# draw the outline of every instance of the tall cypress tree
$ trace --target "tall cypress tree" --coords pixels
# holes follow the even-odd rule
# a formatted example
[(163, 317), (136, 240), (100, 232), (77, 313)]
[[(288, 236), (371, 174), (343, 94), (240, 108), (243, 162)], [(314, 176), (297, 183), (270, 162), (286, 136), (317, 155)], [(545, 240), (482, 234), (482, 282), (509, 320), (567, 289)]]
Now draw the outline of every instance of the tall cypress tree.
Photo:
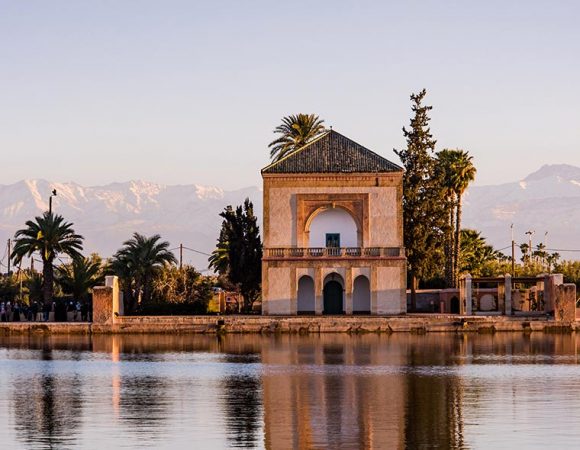
[(230, 283), (237, 286), (244, 299), (244, 312), (251, 312), (252, 305), (259, 295), (261, 288), (261, 271), (262, 245), (256, 216), (254, 215), (252, 202), (247, 198), (243, 205), (237, 206), (235, 210), (230, 206), (226, 207), (220, 215), (223, 219), (221, 231), (216, 248), (209, 259), (209, 266), (227, 278)]
[(399, 157), (405, 169), (403, 177), (403, 208), (404, 240), (407, 258), (409, 279), (411, 287), (411, 299), (412, 309), (416, 309), (416, 291), (419, 281), (430, 277), (438, 271), (443, 256), (441, 244), (444, 240), (447, 215), (441, 182), (436, 169), (435, 148), (436, 141), (434, 140), (429, 127), (429, 112), (433, 108), (422, 104), (427, 91), (423, 89), (420, 93), (410, 95), (414, 115), (411, 119), (409, 129), (402, 127), (407, 143), (406, 149), (394, 150)]

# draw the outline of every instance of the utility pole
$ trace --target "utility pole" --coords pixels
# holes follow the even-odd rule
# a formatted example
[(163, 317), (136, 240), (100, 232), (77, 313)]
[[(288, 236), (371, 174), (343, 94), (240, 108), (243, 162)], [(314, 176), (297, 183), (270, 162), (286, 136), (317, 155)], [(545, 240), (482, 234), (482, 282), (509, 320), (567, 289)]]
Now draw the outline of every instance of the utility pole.
[(10, 274), (11, 264), (11, 239), (8, 239), (7, 248), (8, 256), (7, 269), (8, 275)]
[(179, 251), (180, 249), (179, 256), (179, 267), (180, 271), (182, 269), (183, 253), (183, 244), (180, 244)]
[(49, 197), (49, 213), (52, 213), (52, 197), (57, 195), (57, 193), (56, 189), (53, 189), (50, 196)]
[(535, 232), (536, 231), (530, 230), (525, 233), (526, 234), (529, 236), (529, 246), (528, 250), (529, 256), (529, 260), (531, 263), (532, 251), (532, 236)]
[(515, 277), (515, 245), (513, 227), (513, 223), (512, 223), (510, 229), (511, 227), (511, 272), (512, 278)]

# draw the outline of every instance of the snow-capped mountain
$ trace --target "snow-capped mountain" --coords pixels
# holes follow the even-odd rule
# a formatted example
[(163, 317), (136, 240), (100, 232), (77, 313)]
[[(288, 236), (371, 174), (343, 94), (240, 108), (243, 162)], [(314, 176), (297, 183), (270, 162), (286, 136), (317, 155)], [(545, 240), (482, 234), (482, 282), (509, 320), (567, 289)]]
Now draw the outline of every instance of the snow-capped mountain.
[[(53, 198), (53, 210), (64, 216), (67, 221), (74, 222), (74, 230), (85, 237), (85, 253), (97, 252), (106, 257), (112, 255), (135, 231), (148, 235), (157, 233), (176, 247), (181, 243), (185, 246), (208, 254), (214, 249), (222, 219), (218, 215), (227, 205), (239, 205), (248, 197), (253, 201), (257, 214), (262, 212), (262, 193), (256, 186), (233, 191), (225, 191), (217, 187), (194, 185), (180, 185), (170, 186), (141, 181), (134, 181), (91, 187), (85, 187), (75, 183), (55, 183), (42, 180), (25, 180), (11, 185), (0, 185), (0, 238), (5, 242), (28, 220), (48, 209), (49, 196), (52, 189), (57, 189), (57, 196)], [(193, 264), (201, 270), (207, 268), (207, 256), (185, 249), (184, 261)]]
[[(225, 191), (217, 187), (194, 185), (164, 185), (141, 181), (133, 181), (102, 186), (85, 187), (75, 183), (55, 183), (42, 180), (25, 180), (11, 185), (0, 185), (0, 247), (28, 220), (48, 209), (48, 199), (52, 189), (57, 189), (57, 196), (53, 198), (53, 210), (72, 222), (76, 231), (85, 237), (85, 253), (97, 252), (106, 257), (110, 256), (136, 231), (145, 234), (159, 234), (175, 248), (181, 243), (185, 246), (208, 254), (214, 249), (221, 222), (219, 214), (227, 205), (240, 205), (247, 196), (253, 201), (256, 213), (261, 221), (262, 205), (262, 191), (256, 186), (233, 191)], [(533, 245), (547, 238), (549, 249), (580, 249), (580, 168), (568, 165), (546, 165), (520, 181), (498, 185), (472, 187), (464, 196), (463, 226), (477, 229), (498, 249), (509, 247), (511, 241), (510, 226), (513, 222), (516, 243), (527, 242), (526, 230), (534, 230)], [(207, 268), (207, 256), (184, 250), (184, 261), (193, 264), (201, 270)], [(580, 252), (560, 252), (563, 258), (580, 260)]]
[[(514, 223), (514, 238), (517, 244), (528, 241), (525, 231), (534, 231), (532, 238), (532, 245), (547, 241), (548, 248), (557, 249), (580, 249), (580, 167), (561, 165), (545, 165), (519, 182), (515, 182), (492, 186), (472, 187), (467, 193), (464, 200), (463, 226), (480, 230), (487, 239), (498, 249), (509, 246), (511, 241), (510, 224)], [(580, 259), (580, 252), (562, 252), (562, 259)]]

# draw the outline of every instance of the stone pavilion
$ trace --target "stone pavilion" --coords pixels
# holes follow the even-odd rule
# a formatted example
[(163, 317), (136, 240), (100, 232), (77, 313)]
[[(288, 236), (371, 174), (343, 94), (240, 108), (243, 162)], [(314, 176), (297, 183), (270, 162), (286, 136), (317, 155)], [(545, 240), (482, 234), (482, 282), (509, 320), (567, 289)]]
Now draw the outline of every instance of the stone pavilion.
[(262, 170), (263, 184), (263, 221), (264, 255), (262, 265), (262, 311), (264, 315), (328, 314), (333, 315), (371, 314), (377, 315), (406, 313), (406, 260), (403, 245), (402, 198), (402, 168), (335, 131), (331, 130), (315, 140)]

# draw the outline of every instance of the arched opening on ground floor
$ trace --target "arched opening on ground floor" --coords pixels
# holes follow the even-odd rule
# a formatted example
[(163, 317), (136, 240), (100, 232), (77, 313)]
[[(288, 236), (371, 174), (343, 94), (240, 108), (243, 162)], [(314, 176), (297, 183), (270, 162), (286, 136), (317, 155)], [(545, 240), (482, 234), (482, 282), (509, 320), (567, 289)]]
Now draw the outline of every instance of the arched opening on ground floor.
[(451, 298), (450, 305), (450, 312), (454, 314), (459, 314), (460, 312), (460, 303), (458, 297), (454, 296)]
[(314, 280), (309, 276), (305, 275), (300, 278), (298, 283), (297, 300), (297, 314), (314, 314), (315, 310), (315, 299)]
[(353, 289), (353, 314), (370, 314), (371, 310), (371, 306), (370, 283), (368, 278), (364, 275), (360, 275), (355, 279)]
[(336, 273), (332, 273), (326, 277), (323, 290), (323, 314), (332, 315), (344, 314), (344, 284), (341, 276)]

